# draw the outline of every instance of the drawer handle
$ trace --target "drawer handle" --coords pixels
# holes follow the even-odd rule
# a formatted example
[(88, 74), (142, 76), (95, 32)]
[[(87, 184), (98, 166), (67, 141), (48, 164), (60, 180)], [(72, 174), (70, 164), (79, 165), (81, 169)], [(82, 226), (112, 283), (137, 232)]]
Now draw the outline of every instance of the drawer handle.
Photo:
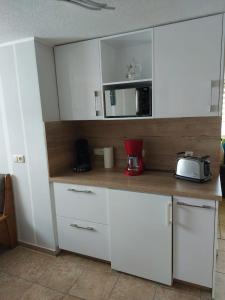
[(71, 227), (79, 229), (87, 230), (91, 231), (95, 231), (97, 230), (93, 227), (88, 227), (90, 226), (84, 227), (77, 224), (70, 224)]
[(200, 205), (202, 206), (188, 204), (183, 202), (177, 202), (177, 205), (182, 206), (193, 207), (207, 209), (213, 209), (213, 207), (206, 205)]
[(73, 188), (69, 188), (68, 191), (79, 193), (83, 193), (92, 194), (94, 193), (90, 190), (78, 190)]

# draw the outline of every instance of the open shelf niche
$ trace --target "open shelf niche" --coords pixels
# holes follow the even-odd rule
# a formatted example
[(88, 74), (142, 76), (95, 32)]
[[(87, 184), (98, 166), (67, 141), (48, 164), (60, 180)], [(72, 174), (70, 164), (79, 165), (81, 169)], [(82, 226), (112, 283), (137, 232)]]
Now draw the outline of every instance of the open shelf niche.
[[(101, 54), (102, 76), (102, 81), (103, 85), (108, 85), (118, 83), (122, 84), (123, 83), (131, 82), (152, 81), (152, 61), (153, 49), (152, 42), (153, 38), (152, 29), (147, 29), (149, 30), (144, 30), (133, 33), (122, 34), (113, 37), (109, 37), (101, 39)], [(128, 66), (132, 65), (135, 70), (135, 74), (128, 77)]]

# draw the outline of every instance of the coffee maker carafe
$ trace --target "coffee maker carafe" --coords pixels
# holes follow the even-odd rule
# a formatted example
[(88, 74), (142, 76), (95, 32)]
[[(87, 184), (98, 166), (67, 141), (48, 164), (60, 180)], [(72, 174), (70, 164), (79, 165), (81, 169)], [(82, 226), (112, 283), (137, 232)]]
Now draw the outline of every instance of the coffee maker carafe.
[(125, 149), (128, 156), (127, 161), (127, 166), (124, 173), (128, 176), (134, 176), (141, 175), (143, 171), (143, 159), (142, 155), (143, 145), (143, 140), (137, 139), (134, 139), (130, 140), (125, 140)]

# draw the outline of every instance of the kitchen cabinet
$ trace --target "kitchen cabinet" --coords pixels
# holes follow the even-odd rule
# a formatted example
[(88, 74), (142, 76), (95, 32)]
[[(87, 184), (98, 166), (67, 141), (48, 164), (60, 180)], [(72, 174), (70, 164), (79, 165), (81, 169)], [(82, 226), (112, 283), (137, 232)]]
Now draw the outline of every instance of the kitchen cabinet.
[(80, 219), (103, 224), (108, 224), (107, 211), (107, 194), (106, 189), (102, 188), (85, 186), (73, 185), (69, 184), (55, 183), (54, 186), (55, 196), (56, 210), (58, 216), (74, 218), (73, 217)]
[[(53, 97), (58, 93), (54, 90), (54, 73), (51, 68), (52, 66), (54, 71), (53, 59), (51, 62), (52, 49), (39, 43), (32, 38), (13, 43), (9, 43), (0, 47), (0, 105), (1, 116), (4, 123), (4, 133), (6, 141), (9, 172), (13, 175), (14, 193), (18, 235), (18, 240), (21, 242), (55, 251), (56, 245), (54, 230), (52, 205), (50, 195), (48, 165), (45, 130), (43, 120), (57, 120), (57, 108), (52, 110), (51, 115), (45, 108), (42, 97), (47, 96), (45, 87), (38, 76), (44, 71), (39, 69), (45, 66), (43, 54), (48, 61), (46, 65), (46, 73), (48, 70), (48, 82), (52, 89), (47, 95), (56, 101), (58, 100)], [(25, 157), (24, 163), (15, 163), (14, 156), (19, 154)]]
[(58, 89), (60, 113), (61, 120), (88, 120), (101, 118), (102, 112), (101, 72), (100, 65), (100, 54), (99, 39), (86, 41), (54, 47)]
[(59, 121), (59, 107), (58, 102), (57, 87), (55, 70), (55, 66), (53, 48), (47, 46), (35, 41), (35, 49), (37, 69), (40, 95), (42, 111), (43, 120), (44, 122)]
[[(104, 86), (109, 86), (115, 84), (124, 84), (133, 82), (152, 81), (153, 57), (153, 28), (147, 29), (103, 38), (100, 40), (101, 52), (101, 59), (102, 77), (102, 81)], [(133, 72), (129, 71), (129, 66), (132, 67)]]
[(172, 199), (170, 196), (166, 196), (149, 194), (115, 190), (109, 190), (109, 204), (111, 252), (111, 265), (113, 269), (141, 277), (166, 284), (171, 286), (172, 280), (172, 215), (171, 211)]
[(216, 15), (162, 26), (154, 28), (154, 79), (153, 83), (154, 87), (154, 115), (156, 118), (169, 117), (215, 116), (219, 115), (220, 85), (221, 52), (223, 15)]
[(54, 183), (54, 192), (56, 212), (59, 248), (62, 249), (105, 260), (110, 260), (109, 243), (108, 213), (107, 212), (108, 208), (107, 193), (106, 189), (102, 188), (67, 184), (58, 183)]
[(214, 254), (214, 244), (216, 229), (215, 227), (216, 205), (215, 201), (177, 197), (173, 197), (173, 218), (174, 222), (173, 227), (173, 274), (175, 279), (207, 287), (212, 288), (213, 284)]
[(110, 260), (109, 255), (109, 241), (108, 226), (104, 224), (95, 223), (77, 219), (73, 218), (69, 218), (57, 217), (58, 233), (59, 248), (62, 249), (89, 256), (108, 261)]

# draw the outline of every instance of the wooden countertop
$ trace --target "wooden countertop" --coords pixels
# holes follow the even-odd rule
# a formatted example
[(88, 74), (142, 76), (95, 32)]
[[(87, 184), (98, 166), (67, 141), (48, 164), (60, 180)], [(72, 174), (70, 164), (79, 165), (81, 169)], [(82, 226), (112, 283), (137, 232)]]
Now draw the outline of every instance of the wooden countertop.
[(96, 169), (89, 172), (82, 173), (66, 172), (60, 176), (50, 177), (50, 182), (66, 183), (82, 185), (103, 187), (117, 189), (149, 193), (158, 194), (179, 196), (196, 198), (221, 201), (222, 197), (220, 182), (220, 177), (214, 178), (210, 181), (205, 183), (195, 183), (174, 178), (173, 173), (154, 171), (145, 171), (143, 175), (139, 176), (125, 176), (122, 170), (115, 169), (111, 170), (100, 169)]

